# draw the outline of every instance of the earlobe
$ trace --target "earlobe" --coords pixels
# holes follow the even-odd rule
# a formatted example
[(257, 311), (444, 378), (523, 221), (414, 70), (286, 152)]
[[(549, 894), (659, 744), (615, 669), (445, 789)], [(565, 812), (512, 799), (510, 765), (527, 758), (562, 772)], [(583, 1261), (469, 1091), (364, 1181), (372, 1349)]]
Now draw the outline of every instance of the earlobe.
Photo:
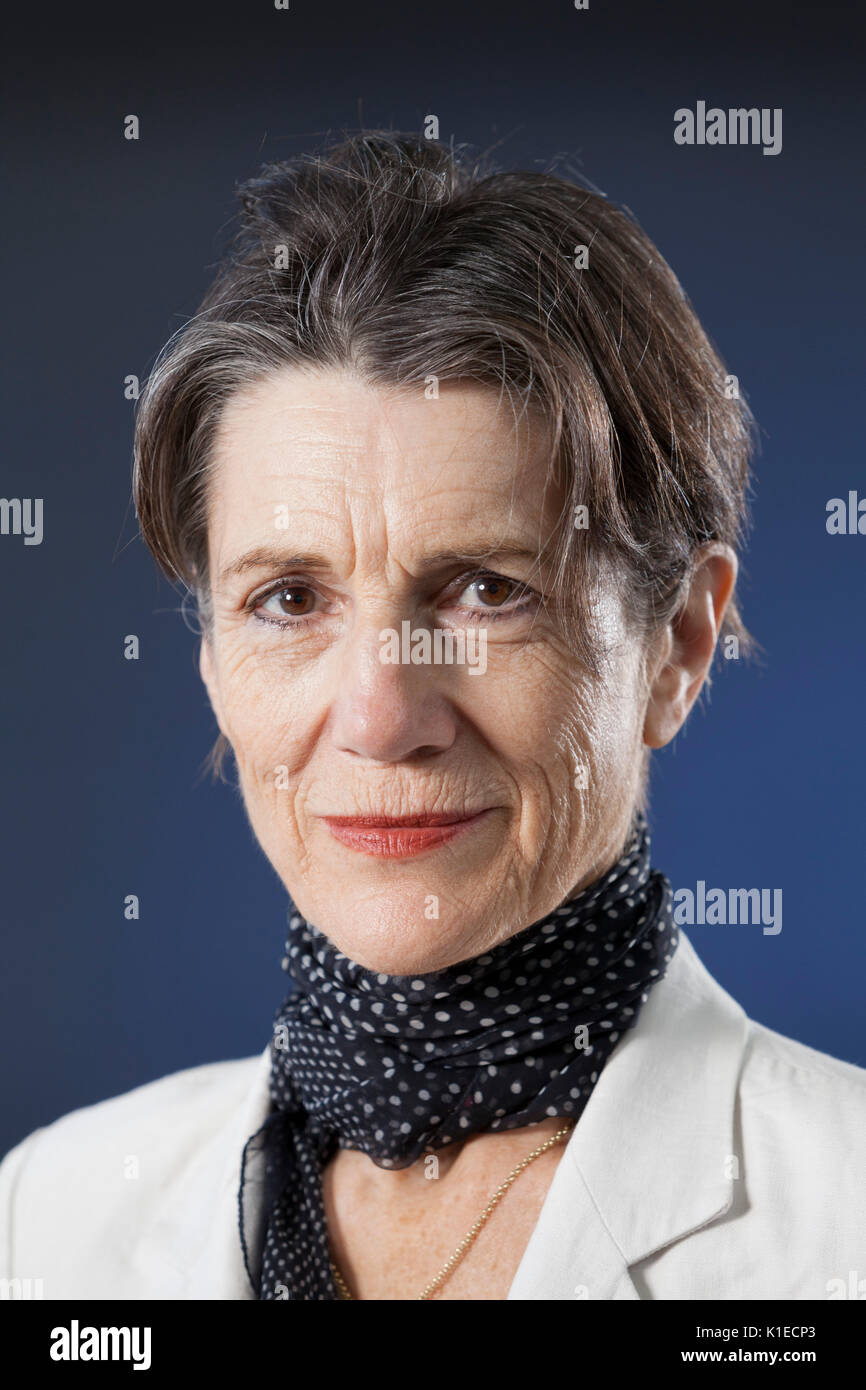
[(673, 624), (668, 624), (664, 632), (666, 650), (656, 666), (656, 674), (651, 683), (644, 722), (643, 743), (654, 750), (663, 747), (675, 737), (685, 719), (687, 711), (684, 705), (685, 674), (679, 662)]
[(661, 748), (670, 742), (682, 727), (708, 676), (720, 628), (736, 582), (737, 568), (736, 555), (729, 546), (717, 542), (708, 544), (697, 554), (684, 604), (665, 630), (666, 648), (656, 666), (656, 674), (651, 684), (644, 723), (643, 742), (651, 748)]

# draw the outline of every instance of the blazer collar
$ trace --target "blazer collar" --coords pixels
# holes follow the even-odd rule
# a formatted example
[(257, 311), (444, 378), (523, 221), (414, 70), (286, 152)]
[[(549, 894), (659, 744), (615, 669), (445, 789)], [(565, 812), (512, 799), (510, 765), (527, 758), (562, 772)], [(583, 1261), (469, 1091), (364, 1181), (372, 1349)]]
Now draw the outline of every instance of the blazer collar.
[(628, 1268), (726, 1213), (734, 1199), (736, 1098), (748, 1023), (744, 1010), (721, 988), (704, 967), (683, 933), (665, 977), (653, 988), (635, 1026), (609, 1057), (558, 1167), (537, 1224), (508, 1296), (512, 1299), (548, 1298), (638, 1299)]

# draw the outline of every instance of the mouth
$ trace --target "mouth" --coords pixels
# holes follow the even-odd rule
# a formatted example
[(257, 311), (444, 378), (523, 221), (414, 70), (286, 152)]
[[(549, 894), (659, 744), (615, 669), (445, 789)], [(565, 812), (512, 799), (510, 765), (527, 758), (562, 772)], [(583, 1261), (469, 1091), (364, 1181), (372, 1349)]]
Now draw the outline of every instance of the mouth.
[(439, 846), (476, 827), (489, 815), (492, 808), (486, 808), (478, 812), (426, 814), (402, 817), (374, 816), (327, 816), (321, 817), (333, 836), (348, 847), (366, 855), (395, 858), (407, 858)]

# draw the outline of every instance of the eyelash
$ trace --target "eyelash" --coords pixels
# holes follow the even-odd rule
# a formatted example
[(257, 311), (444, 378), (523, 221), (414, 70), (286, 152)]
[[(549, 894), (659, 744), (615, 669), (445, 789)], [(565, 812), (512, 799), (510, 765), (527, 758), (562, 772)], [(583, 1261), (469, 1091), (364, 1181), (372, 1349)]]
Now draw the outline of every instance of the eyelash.
[[(488, 579), (494, 579), (515, 585), (520, 599), (505, 611), (479, 608), (465, 610), (471, 623), (489, 622), (511, 617), (531, 606), (533, 600), (541, 597), (530, 587), (491, 571), (472, 573), (459, 581), (461, 589)], [(309, 589), (316, 593), (314, 586), (302, 580), (282, 579), (264, 592), (253, 596), (244, 607), (259, 621), (281, 628), (289, 627), (296, 629), (304, 627), (319, 615), (313, 613), (294, 618), (278, 618), (260, 611), (262, 606), (271, 597), (294, 587)]]

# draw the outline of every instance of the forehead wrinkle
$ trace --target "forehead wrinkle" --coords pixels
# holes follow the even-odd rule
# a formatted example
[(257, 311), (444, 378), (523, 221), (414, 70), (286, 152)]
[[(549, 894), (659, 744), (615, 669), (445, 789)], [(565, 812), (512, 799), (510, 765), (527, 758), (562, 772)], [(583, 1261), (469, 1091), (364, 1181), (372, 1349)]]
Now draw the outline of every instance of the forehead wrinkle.
[[(479, 386), (467, 388), (455, 382), (445, 382), (441, 388), (443, 401), (450, 404), (452, 413), (437, 413), (440, 404), (398, 390), (379, 400), (378, 419), (384, 422), (390, 436), (392, 461), (414, 464), (417, 454), (432, 469), (463, 467), (469, 472), (480, 460), (489, 461), (492, 456), (510, 460), (512, 487), (519, 476), (519, 459), (529, 453), (519, 423), (502, 415), (501, 402), (497, 402), (492, 426), (489, 417), (491, 398), (490, 389)], [(435, 437), (426, 436), (420, 444), (415, 443), (414, 422), (396, 424), (392, 408), (407, 404), (414, 407), (435, 423)], [(467, 476), (466, 489), (478, 492), (477, 481)], [(498, 487), (491, 485), (489, 492), (500, 495), (501, 483)], [(467, 450), (466, 456), (460, 459), (458, 452), (462, 448)]]
[[(454, 414), (438, 414), (438, 403), (419, 399), (403, 389), (384, 395), (381, 390), (364, 392), (364, 408), (350, 413), (344, 400), (333, 404), (286, 400), (279, 393), (279, 382), (264, 380), (236, 394), (226, 405), (217, 434), (214, 451), (220, 456), (237, 444), (247, 453), (250, 447), (243, 417), (257, 411), (259, 436), (254, 448), (279, 461), (273, 473), (296, 468), (302, 461), (297, 454), (311, 455), (327, 465), (337, 458), (337, 469), (352, 476), (344, 480), (363, 495), (382, 489), (382, 479), (362, 475), (361, 462), (377, 455), (397, 473), (401, 464), (414, 465), (418, 453), (430, 468), (464, 466), (469, 473), (481, 457), (488, 461), (493, 450), (501, 456), (510, 455), (515, 462), (521, 452), (520, 431), (513, 419), (506, 420), (497, 401), (494, 429), (490, 429), (488, 393), (457, 396), (443, 389)], [(435, 435), (415, 444), (414, 420), (397, 425), (397, 411), (406, 405), (425, 415), (425, 423), (434, 423)], [(292, 416), (290, 428), (280, 437), (279, 422)], [(468, 450), (463, 460), (457, 456), (461, 447)], [(309, 480), (307, 471), (296, 475)], [(467, 479), (467, 489), (474, 485)]]
[[(275, 392), (259, 391), (229, 403), (232, 410), (219, 436), (217, 453), (226, 465), (236, 444), (244, 454), (259, 450), (264, 476), (278, 486), (295, 482), (315, 494), (327, 491), (327, 506), (304, 506), (304, 512), (330, 527), (335, 521), (341, 530), (340, 547), (348, 541), (354, 571), (362, 529), (378, 533), (369, 549), (398, 563), (393, 552), (422, 544), (428, 550), (426, 530), (434, 529), (429, 542), (435, 553), (465, 551), (466, 497), (485, 513), (485, 535), (472, 538), (472, 551), (494, 553), (498, 546), (531, 540), (537, 547), (542, 541), (543, 516), (521, 485), (519, 433), (513, 420), (506, 421), (497, 407), (494, 428), (478, 417), (487, 403), (479, 397), (458, 398), (456, 414), (433, 416), (437, 403), (408, 399), (428, 419), (435, 419), (435, 434), (416, 444), (411, 411), (397, 429), (391, 400), (376, 392), (366, 396), (363, 410), (347, 411), (345, 400), (330, 404), (280, 400)], [(352, 501), (378, 500), (381, 510), (374, 517), (353, 516)], [(496, 482), (479, 478), (478, 462), (490, 463), (492, 454), (502, 462)], [(224, 482), (243, 482), (244, 469), (228, 466), (221, 473)], [(253, 409), (260, 413), (249, 435), (243, 418)], [(291, 422), (282, 439), (278, 438), (280, 421)], [(400, 515), (407, 496), (417, 505)], [(405, 393), (392, 402), (397, 408), (407, 400)], [(451, 526), (457, 531), (453, 545), (449, 545)], [(426, 464), (427, 479), (406, 475), (423, 473)], [(291, 496), (276, 499), (291, 505)], [(406, 564), (416, 565), (416, 560), (406, 556)]]

